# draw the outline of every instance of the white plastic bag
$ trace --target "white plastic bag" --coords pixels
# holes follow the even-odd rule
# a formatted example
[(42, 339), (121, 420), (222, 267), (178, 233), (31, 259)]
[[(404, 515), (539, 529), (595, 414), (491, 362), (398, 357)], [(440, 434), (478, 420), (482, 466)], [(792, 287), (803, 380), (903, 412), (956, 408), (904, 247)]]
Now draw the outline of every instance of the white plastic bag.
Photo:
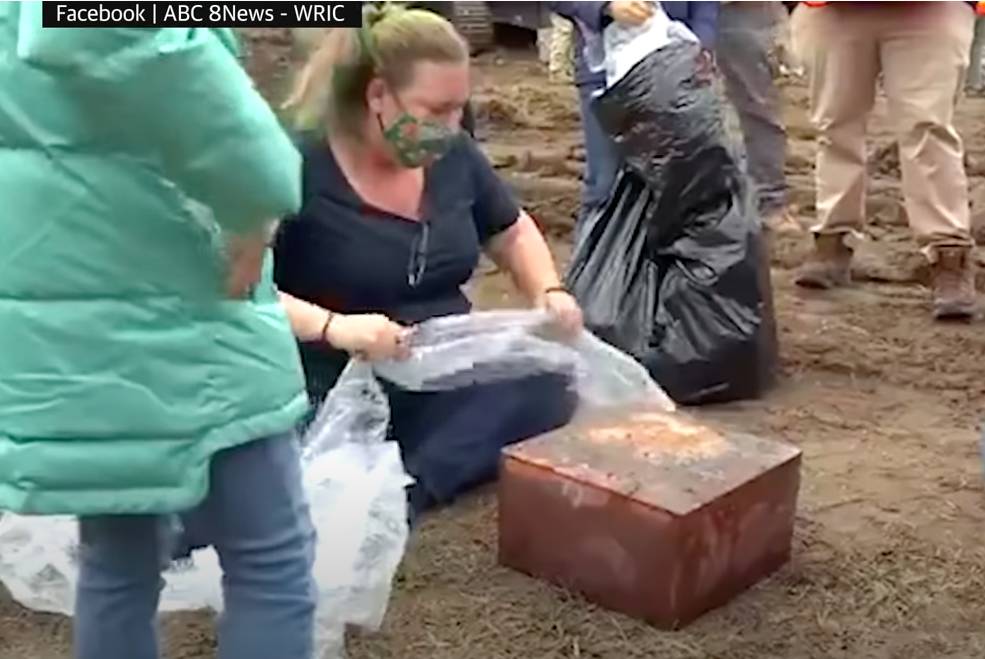
[(655, 3), (657, 7), (652, 18), (644, 25), (636, 27), (624, 26), (614, 22), (605, 28), (603, 35), (605, 54), (606, 87), (611, 87), (624, 77), (634, 66), (650, 54), (675, 42), (686, 41), (699, 42), (697, 36), (682, 22), (671, 20), (659, 4)]
[[(671, 411), (675, 406), (638, 363), (586, 332), (572, 344), (555, 341), (544, 313), (526, 311), (501, 311), (438, 319), (421, 324), (414, 336), (410, 361), (372, 365), (352, 361), (326, 399), (304, 438), (303, 474), (319, 539), (315, 570), (320, 595), (317, 622), (319, 656), (333, 659), (343, 656), (345, 626), (352, 625), (378, 630), (385, 614), (394, 575), (403, 555), (408, 535), (406, 488), (412, 482), (403, 469), (398, 444), (386, 440), (390, 411), (377, 376), (410, 390), (438, 391), (553, 372), (571, 375), (581, 403), (579, 412), (601, 407), (647, 402)], [(73, 518), (57, 517), (36, 518), (9, 515), (0, 519), (0, 578), (18, 602), (32, 609), (71, 615), (77, 579), (77, 524)], [(161, 610), (221, 609), (221, 572), (215, 551), (205, 548), (167, 570)]]
[(600, 35), (591, 31), (583, 24), (579, 24), (585, 43), (584, 57), (587, 67), (594, 72), (605, 72), (607, 88), (611, 87), (624, 77), (634, 66), (650, 54), (674, 42), (684, 41), (699, 42), (698, 38), (684, 23), (670, 19), (660, 2), (653, 2), (653, 15), (644, 24), (637, 26), (626, 26), (614, 21), (607, 26)]

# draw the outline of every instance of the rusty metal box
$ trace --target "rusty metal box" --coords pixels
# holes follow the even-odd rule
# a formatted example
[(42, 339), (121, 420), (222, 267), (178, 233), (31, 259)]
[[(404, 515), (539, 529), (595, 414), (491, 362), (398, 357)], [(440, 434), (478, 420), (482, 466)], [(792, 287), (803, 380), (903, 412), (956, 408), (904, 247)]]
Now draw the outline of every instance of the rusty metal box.
[(720, 432), (686, 415), (636, 407), (612, 416), (595, 418), (513, 446), (504, 452), (499, 488), (499, 556), (501, 564), (581, 594), (598, 604), (665, 629), (677, 629), (733, 598), (783, 565), (789, 559), (799, 487), (801, 454), (797, 448), (748, 435)]

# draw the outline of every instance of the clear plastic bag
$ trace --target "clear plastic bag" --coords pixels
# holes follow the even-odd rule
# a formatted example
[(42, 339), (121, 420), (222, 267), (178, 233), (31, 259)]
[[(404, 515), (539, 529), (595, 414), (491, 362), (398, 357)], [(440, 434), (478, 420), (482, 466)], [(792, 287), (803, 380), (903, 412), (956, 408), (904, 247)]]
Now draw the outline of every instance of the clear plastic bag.
[(650, 401), (671, 411), (676, 406), (638, 362), (587, 332), (572, 341), (561, 341), (554, 334), (545, 313), (533, 311), (494, 311), (434, 320), (420, 326), (413, 337), (411, 359), (404, 362), (390, 362), (377, 365), (375, 371), (381, 377), (409, 390), (422, 391), (447, 390), (475, 384), (517, 379), (545, 373), (574, 373), (574, 386), (580, 400), (579, 413), (596, 408)]
[(70, 615), (77, 583), (77, 524), (73, 517), (22, 517), (5, 514), (0, 520), (0, 578), (14, 599), (26, 607), (34, 610)]
[[(648, 402), (669, 411), (675, 406), (638, 363), (586, 332), (572, 343), (556, 340), (543, 312), (500, 311), (437, 319), (420, 325), (412, 340), (412, 357), (407, 362), (375, 364), (352, 361), (321, 406), (303, 441), (304, 479), (320, 540), (314, 569), (320, 596), (317, 617), (317, 644), (320, 658), (335, 659), (344, 656), (344, 632), (349, 624), (376, 631), (383, 622), (395, 573), (403, 556), (408, 535), (406, 487), (412, 483), (402, 465), (398, 444), (388, 440), (389, 406), (377, 377), (419, 391), (437, 391), (546, 373), (573, 374), (582, 412), (602, 407)], [(72, 517), (27, 518), (9, 515), (0, 520), (0, 578), (17, 601), (32, 609), (71, 615), (77, 576), (77, 525)], [(167, 570), (161, 610), (221, 609), (221, 573), (215, 551), (203, 548)]]
[(376, 631), (383, 622), (393, 578), (402, 558), (409, 533), (406, 488), (412, 481), (405, 473), (398, 444), (386, 440), (389, 421), (389, 405), (370, 364), (352, 361), (324, 401), (304, 440), (305, 485), (309, 495), (314, 522), (320, 538), (314, 570), (320, 593), (316, 632), (317, 656), (332, 659), (344, 657), (345, 628), (350, 625)]

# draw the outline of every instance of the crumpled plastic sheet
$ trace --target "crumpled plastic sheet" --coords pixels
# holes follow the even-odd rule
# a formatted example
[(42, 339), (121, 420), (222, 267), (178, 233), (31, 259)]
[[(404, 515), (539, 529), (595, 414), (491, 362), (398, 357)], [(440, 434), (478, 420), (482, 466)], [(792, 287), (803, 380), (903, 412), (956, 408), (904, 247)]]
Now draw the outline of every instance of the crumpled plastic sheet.
[[(648, 403), (671, 411), (675, 406), (638, 363), (586, 332), (572, 342), (557, 341), (544, 313), (531, 311), (498, 311), (438, 319), (420, 324), (412, 339), (412, 357), (407, 361), (374, 364), (352, 361), (318, 411), (303, 440), (303, 475), (319, 539), (314, 573), (320, 590), (317, 614), (317, 656), (324, 659), (343, 658), (345, 628), (351, 625), (374, 631), (381, 627), (390, 596), (393, 578), (403, 556), (408, 536), (406, 488), (412, 481), (404, 471), (397, 443), (386, 440), (389, 421), (388, 403), (377, 378), (383, 378), (410, 390), (437, 391), (552, 372), (572, 374), (581, 405), (578, 413), (611, 406)], [(73, 517), (22, 517), (9, 514), (0, 519), (0, 579), (18, 602), (31, 609), (71, 615), (78, 574), (77, 522)], [(221, 571), (215, 550), (206, 547), (167, 569), (160, 607), (164, 612), (222, 608)]]

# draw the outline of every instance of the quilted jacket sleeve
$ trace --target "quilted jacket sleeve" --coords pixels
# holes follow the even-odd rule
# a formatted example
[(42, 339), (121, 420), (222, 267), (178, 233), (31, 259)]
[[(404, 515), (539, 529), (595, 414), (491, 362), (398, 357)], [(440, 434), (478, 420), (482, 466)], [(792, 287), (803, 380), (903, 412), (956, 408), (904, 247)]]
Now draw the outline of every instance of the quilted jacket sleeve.
[(28, 65), (46, 71), (64, 91), (64, 95), (103, 146), (143, 160), (157, 162), (164, 176), (193, 198), (209, 207), (224, 231), (247, 234), (273, 219), (295, 214), (301, 203), (301, 157), (276, 117), (256, 89), (223, 35), (204, 29), (42, 28), (40, 2), (20, 2), (16, 56)]

